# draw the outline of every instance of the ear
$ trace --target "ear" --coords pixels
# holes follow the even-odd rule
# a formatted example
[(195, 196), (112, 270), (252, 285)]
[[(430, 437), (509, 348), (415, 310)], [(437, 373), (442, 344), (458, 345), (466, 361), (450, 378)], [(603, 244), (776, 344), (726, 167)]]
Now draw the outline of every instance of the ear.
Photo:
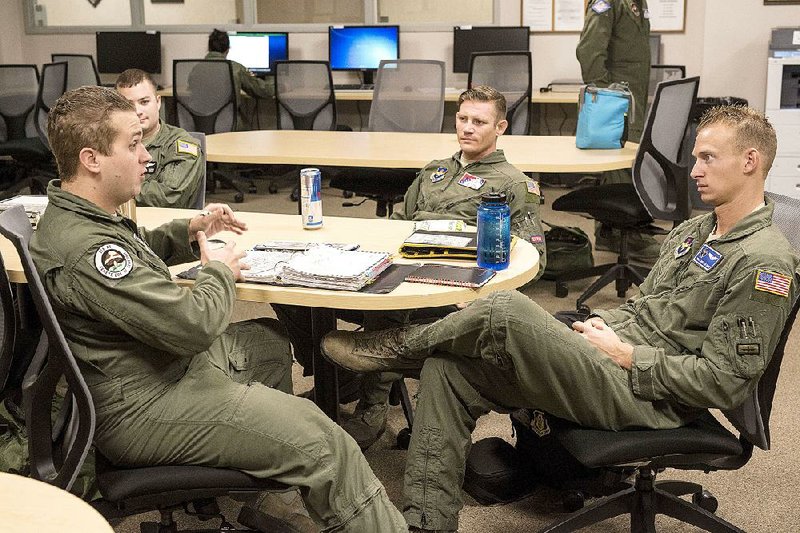
[(761, 167), (761, 155), (759, 151), (754, 148), (750, 148), (745, 152), (744, 159), (744, 165), (743, 170), (745, 174), (750, 174), (755, 173), (759, 171)]
[(155, 99), (156, 101), (157, 105), (159, 112), (161, 108), (161, 96), (157, 94), (156, 95)]
[(100, 171), (100, 164), (97, 156), (98, 152), (91, 148), (85, 147), (79, 153), (79, 163), (88, 171), (93, 174), (98, 174)]
[(497, 123), (495, 127), (496, 131), (496, 134), (498, 137), (504, 134), (508, 126), (508, 122), (505, 118)]

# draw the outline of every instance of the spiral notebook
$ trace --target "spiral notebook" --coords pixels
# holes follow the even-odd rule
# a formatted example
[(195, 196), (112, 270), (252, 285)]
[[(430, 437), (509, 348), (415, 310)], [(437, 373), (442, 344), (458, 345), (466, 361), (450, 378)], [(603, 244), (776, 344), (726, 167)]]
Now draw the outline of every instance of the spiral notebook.
[(486, 284), (495, 274), (495, 271), (479, 267), (464, 267), (451, 265), (433, 264), (424, 264), (406, 276), (405, 281), (416, 283), (424, 283), (475, 288), (479, 288)]

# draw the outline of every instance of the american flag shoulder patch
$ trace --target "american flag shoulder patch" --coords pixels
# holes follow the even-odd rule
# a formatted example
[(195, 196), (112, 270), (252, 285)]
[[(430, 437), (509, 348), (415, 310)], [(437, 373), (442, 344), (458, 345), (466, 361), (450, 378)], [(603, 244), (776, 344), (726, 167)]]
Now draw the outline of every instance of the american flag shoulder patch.
[(788, 297), (791, 284), (791, 278), (783, 274), (766, 270), (759, 269), (756, 271), (755, 290), (771, 293), (784, 297)]

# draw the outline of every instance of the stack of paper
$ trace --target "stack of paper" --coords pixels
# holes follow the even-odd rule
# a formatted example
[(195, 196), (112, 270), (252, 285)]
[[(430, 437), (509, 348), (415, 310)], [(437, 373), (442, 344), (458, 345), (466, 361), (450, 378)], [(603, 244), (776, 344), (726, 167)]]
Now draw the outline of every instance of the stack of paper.
[(357, 291), (374, 279), (391, 264), (391, 257), (389, 253), (356, 250), (348, 251), (325, 246), (316, 246), (305, 252), (295, 254), (283, 267), (280, 274), (280, 282), (284, 284), (292, 284), (316, 288)]

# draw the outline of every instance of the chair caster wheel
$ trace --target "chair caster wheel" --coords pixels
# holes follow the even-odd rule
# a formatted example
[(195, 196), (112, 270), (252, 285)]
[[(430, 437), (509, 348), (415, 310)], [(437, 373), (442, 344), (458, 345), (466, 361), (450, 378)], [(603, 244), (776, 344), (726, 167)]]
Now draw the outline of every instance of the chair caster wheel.
[(277, 194), (278, 190), (278, 186), (273, 183), (270, 183), (268, 187), (268, 192), (271, 194)]
[(244, 194), (240, 192), (238, 193), (236, 193), (234, 197), (234, 203), (242, 203), (244, 199)]
[(399, 448), (404, 449), (408, 449), (410, 443), (411, 435), (411, 430), (408, 428), (404, 428), (398, 433), (396, 441)]
[(718, 507), (718, 500), (707, 490), (702, 490), (702, 491), (692, 494), (692, 501), (694, 504), (711, 513), (715, 513)]
[(583, 508), (585, 503), (585, 497), (580, 491), (575, 490), (567, 492), (562, 502), (562, 506), (565, 512), (570, 513), (575, 512)]
[(560, 298), (564, 298), (568, 296), (569, 289), (566, 283), (562, 282), (556, 282), (555, 293), (556, 297)]
[(342, 193), (343, 198), (347, 198), (348, 199), (353, 197), (354, 195), (355, 194), (351, 191), (344, 190)]

